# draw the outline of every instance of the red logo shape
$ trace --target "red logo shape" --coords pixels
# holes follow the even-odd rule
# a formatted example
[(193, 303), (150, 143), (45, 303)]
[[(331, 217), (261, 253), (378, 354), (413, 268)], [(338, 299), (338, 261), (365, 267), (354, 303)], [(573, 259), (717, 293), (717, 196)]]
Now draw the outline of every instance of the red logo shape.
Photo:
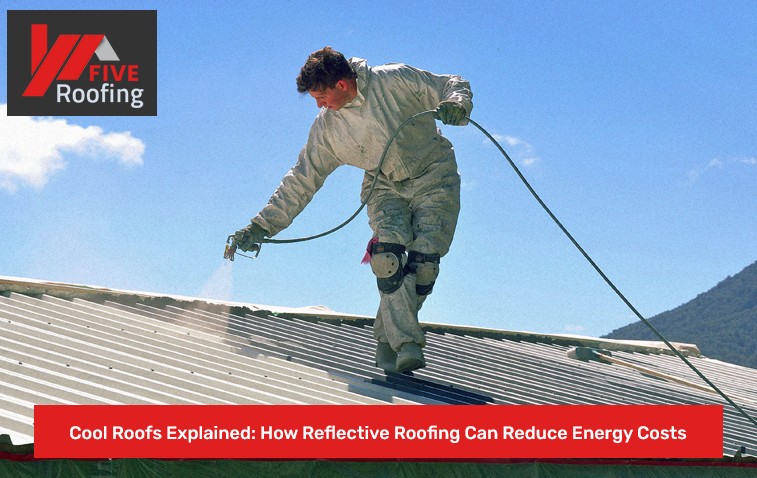
[(31, 24), (31, 67), (32, 79), (21, 96), (44, 96), (54, 80), (78, 80), (92, 56), (96, 54), (100, 60), (113, 61), (119, 60), (104, 34), (60, 34), (48, 52), (48, 26), (44, 24)]

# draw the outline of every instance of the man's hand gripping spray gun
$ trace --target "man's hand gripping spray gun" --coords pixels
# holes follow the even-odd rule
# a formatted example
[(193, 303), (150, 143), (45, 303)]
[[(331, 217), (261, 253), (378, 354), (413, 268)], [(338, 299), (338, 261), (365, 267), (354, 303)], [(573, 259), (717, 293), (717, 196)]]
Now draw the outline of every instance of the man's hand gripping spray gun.
[(234, 234), (228, 236), (225, 247), (224, 258), (234, 262), (235, 255), (239, 254), (238, 255), (252, 259), (257, 258), (260, 252), (262, 244), (254, 244), (252, 248), (248, 250), (255, 252), (255, 256), (250, 256), (243, 254), (237, 252), (237, 245), (236, 240)]

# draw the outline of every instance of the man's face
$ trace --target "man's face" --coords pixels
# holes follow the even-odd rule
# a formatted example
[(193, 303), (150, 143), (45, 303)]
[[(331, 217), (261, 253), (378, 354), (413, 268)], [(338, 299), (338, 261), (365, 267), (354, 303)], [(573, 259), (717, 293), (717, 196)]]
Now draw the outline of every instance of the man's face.
[(309, 93), (315, 100), (319, 108), (325, 107), (337, 111), (354, 98), (350, 93), (348, 81), (344, 80), (339, 80), (333, 88), (326, 88), (318, 90), (310, 90)]

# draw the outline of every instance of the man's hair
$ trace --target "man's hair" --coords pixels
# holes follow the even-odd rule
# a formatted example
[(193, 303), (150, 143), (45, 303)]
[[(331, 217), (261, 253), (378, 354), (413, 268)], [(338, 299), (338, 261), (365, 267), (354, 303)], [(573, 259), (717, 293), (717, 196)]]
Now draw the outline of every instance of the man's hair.
[(357, 76), (342, 53), (334, 50), (328, 45), (322, 49), (310, 54), (305, 64), (301, 69), (300, 73), (297, 78), (297, 92), (304, 93), (311, 91), (318, 91), (327, 88), (333, 88), (339, 80), (346, 79), (353, 79)]

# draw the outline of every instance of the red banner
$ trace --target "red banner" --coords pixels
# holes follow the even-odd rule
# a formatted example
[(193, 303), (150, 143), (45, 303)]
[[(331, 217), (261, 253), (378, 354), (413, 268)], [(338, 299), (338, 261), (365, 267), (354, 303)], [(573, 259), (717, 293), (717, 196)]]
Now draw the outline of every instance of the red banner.
[(164, 458), (341, 459), (486, 459), (511, 458), (721, 458), (723, 453), (723, 406), (709, 405), (487, 405), (483, 406), (417, 405), (137, 405), (36, 405), (35, 410), (35, 458)]

